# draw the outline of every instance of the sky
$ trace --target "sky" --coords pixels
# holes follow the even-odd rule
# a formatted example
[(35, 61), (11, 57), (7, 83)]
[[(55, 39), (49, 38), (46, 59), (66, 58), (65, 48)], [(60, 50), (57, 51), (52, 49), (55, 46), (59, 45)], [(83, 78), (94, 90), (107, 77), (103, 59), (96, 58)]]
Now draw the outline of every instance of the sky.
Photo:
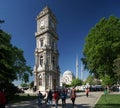
[[(83, 52), (85, 41), (85, 39), (89, 32), (91, 28), (95, 26), (95, 24), (99, 22), (103, 17), (107, 18), (112, 15), (116, 16), (116, 17), (120, 18), (120, 0), (0, 0), (0, 18), (1, 20), (5, 20), (5, 23), (0, 26), (1, 30), (2, 29), (11, 35), (11, 43), (24, 51), (24, 56), (26, 60), (27, 64), (33, 68), (34, 66), (35, 60), (34, 51), (36, 47), (35, 32), (37, 31), (36, 28), (37, 27), (36, 20), (37, 15), (38, 15), (46, 5), (50, 7), (52, 11), (55, 15), (57, 19), (58, 23), (57, 27), (57, 31), (59, 39), (58, 43), (59, 57), (59, 64), (61, 73), (66, 72), (64, 71), (68, 70), (72, 71), (75, 76), (76, 68), (76, 56), (78, 56), (78, 60), (79, 64), (78, 66), (79, 70), (79, 75), (80, 77), (81, 65), (81, 59), (83, 56)], [(88, 71), (84, 71), (83, 74), (83, 79), (86, 79), (89, 74)], [(30, 81), (34, 80), (34, 79), (33, 75), (30, 79)]]

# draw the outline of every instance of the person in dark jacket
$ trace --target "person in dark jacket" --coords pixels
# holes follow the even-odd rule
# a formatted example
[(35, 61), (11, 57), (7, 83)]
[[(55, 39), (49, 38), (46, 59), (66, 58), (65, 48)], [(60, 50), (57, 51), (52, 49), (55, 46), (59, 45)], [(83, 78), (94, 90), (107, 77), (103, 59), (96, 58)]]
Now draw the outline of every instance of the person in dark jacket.
[(61, 93), (62, 105), (66, 105), (66, 100), (67, 94), (64, 89)]
[(42, 103), (43, 96), (41, 92), (39, 90), (38, 97), (38, 106), (41, 107)]
[(52, 90), (49, 90), (48, 94), (47, 99), (48, 104), (50, 105), (54, 104), (52, 103), (53, 95)]

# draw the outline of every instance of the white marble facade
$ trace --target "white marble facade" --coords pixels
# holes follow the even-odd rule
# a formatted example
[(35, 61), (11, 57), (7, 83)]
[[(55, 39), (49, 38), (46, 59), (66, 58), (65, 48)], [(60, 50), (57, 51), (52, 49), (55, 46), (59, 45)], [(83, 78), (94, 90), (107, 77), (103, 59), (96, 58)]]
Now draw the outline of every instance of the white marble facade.
[(37, 30), (35, 34), (36, 41), (35, 56), (35, 63), (33, 72), (34, 74), (34, 85), (36, 89), (36, 90), (45, 91), (47, 89), (54, 89), (59, 86), (60, 74), (59, 65), (58, 63), (59, 53), (57, 48), (58, 36), (56, 32), (57, 21), (55, 16), (52, 12), (50, 8), (47, 5), (38, 15), (36, 19), (37, 23)]

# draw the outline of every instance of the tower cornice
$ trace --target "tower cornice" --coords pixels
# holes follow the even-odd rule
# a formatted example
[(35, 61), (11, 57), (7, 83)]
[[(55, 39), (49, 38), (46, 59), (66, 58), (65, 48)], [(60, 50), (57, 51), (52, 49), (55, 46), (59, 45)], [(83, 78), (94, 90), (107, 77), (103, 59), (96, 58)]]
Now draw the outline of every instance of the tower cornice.
[(54, 32), (48, 29), (46, 29), (42, 32), (35, 32), (35, 37), (41, 36), (46, 33), (51, 33), (49, 34), (53, 35), (53, 37), (57, 39), (58, 40), (59, 40), (58, 35), (54, 30)]

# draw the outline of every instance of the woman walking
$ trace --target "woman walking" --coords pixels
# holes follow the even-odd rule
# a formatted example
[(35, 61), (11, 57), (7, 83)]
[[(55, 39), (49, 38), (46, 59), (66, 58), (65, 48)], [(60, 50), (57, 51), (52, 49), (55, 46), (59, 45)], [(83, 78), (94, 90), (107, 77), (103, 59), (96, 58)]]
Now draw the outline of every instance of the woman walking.
[(76, 96), (76, 90), (74, 86), (73, 89), (71, 91), (70, 97), (73, 105), (74, 107)]
[(58, 102), (59, 96), (58, 91), (54, 91), (53, 98), (55, 103), (55, 107), (58, 108)]

